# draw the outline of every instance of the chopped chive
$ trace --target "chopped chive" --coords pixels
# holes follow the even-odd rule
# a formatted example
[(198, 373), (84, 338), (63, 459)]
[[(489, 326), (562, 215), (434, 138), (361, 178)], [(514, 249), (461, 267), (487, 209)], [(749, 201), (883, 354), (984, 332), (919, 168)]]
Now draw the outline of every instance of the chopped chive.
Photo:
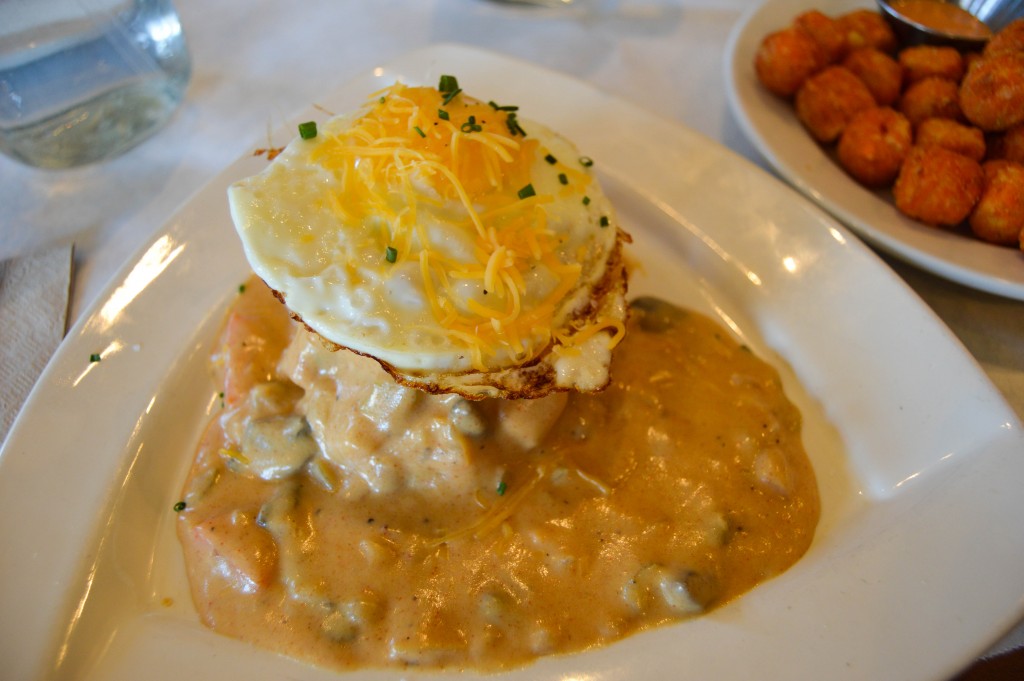
[(507, 489), (507, 485), (504, 481), (500, 481), (497, 487), (496, 491), (499, 496), (503, 496)]
[(423, 131), (419, 126), (414, 126), (414, 130), (423, 138), (427, 137), (426, 136), (426, 135)]
[(466, 123), (461, 126), (461, 131), (466, 133), (471, 132), (478, 132), (482, 131), (482, 126), (477, 123), (474, 115), (470, 115)]
[(604, 228), (609, 226), (610, 222), (608, 217), (603, 215), (600, 219), (600, 227)]
[(307, 121), (298, 125), (298, 131), (301, 138), (307, 140), (317, 137), (317, 125), (315, 121)]
[(383, 104), (384, 102), (385, 104), (386, 99), (383, 95), (379, 99), (379, 103)]
[(89, 361), (94, 363), (97, 362), (101, 361), (101, 355), (97, 353), (92, 353), (91, 355), (90, 353)]
[(520, 199), (525, 199), (536, 195), (536, 193), (532, 185), (533, 184), (527, 184), (517, 192)]
[(438, 117), (442, 120), (448, 121), (450, 118), (449, 114), (446, 110), (442, 109), (438, 109)]
[(567, 175), (564, 173), (560, 173), (558, 177), (561, 184), (566, 185), (570, 184)]
[(459, 90), (458, 82), (456, 77), (451, 75), (441, 75), (439, 81), (438, 90), (442, 93), (448, 93)]
[(525, 132), (518, 123), (517, 115), (514, 113), (509, 113), (507, 118), (506, 123), (511, 135), (516, 136), (514, 135), (520, 134), (526, 136)]
[(238, 286), (238, 293), (241, 294), (245, 292), (246, 288), (245, 284), (243, 283)]
[(585, 206), (590, 204), (591, 200), (589, 196), (584, 196), (582, 200), (583, 205)]
[(548, 163), (553, 165), (557, 163), (557, 158), (555, 157), (551, 154), (547, 154), (545, 157), (545, 161), (549, 162)]
[(385, 259), (390, 263), (395, 263), (397, 259), (397, 251), (394, 247), (388, 246), (386, 249)]
[(443, 100), (443, 105), (448, 105), (456, 96), (462, 92), (461, 88), (458, 88), (446, 94)]
[(492, 100), (487, 103), (496, 111), (500, 111), (513, 112), (518, 111), (519, 107), (514, 105), (509, 105), (501, 106)]
[(581, 156), (579, 162), (585, 167), (589, 167), (593, 166), (594, 162), (591, 158), (586, 156)]
[(186, 501), (179, 501), (174, 504), (173, 508), (174, 512), (179, 513), (186, 509)]

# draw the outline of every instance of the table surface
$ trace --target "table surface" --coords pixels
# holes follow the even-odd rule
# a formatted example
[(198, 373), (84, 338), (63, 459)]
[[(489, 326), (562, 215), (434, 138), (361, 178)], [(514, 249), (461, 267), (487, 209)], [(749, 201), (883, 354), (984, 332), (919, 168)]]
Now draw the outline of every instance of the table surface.
[[(749, 0), (580, 0), (568, 7), (542, 8), (475, 0), (307, 0), (300, 4), (275, 0), (177, 0), (193, 59), (193, 76), (182, 107), (164, 130), (126, 155), (99, 165), (57, 173), (29, 169), (0, 156), (0, 202), (4, 215), (0, 230), (0, 261), (55, 244), (74, 242), (76, 267), (68, 323), (75, 323), (126, 260), (141, 247), (180, 205), (233, 160), (261, 145), (269, 130), (338, 85), (412, 49), (444, 42), (464, 43), (537, 63), (583, 80), (604, 91), (646, 107), (706, 135), (761, 166), (767, 167), (729, 112), (723, 83), (724, 47), (730, 30), (750, 4)], [(888, 261), (960, 338), (1018, 413), (1024, 419), (1024, 303), (970, 290), (895, 261)], [(1024, 662), (1004, 658), (999, 666), (978, 665), (967, 672), (969, 679), (1022, 678)]]

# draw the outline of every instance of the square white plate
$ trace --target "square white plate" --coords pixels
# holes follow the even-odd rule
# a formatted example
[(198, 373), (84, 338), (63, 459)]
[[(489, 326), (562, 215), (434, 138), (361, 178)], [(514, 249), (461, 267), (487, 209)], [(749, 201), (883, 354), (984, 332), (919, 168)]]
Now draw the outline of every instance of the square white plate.
[[(853, 236), (793, 191), (742, 159), (687, 129), (558, 74), (465, 46), (440, 45), (406, 55), (315, 103), (335, 112), (352, 110), (370, 93), (396, 80), (433, 84), (441, 73), (455, 73), (468, 93), (521, 107), (521, 114), (568, 133), (591, 158), (635, 243), (629, 251), (640, 265), (631, 285), (632, 293), (654, 293), (715, 315), (781, 371), (786, 389), (805, 415), (805, 441), (818, 475), (824, 510), (814, 545), (793, 569), (704, 617), (651, 631), (599, 650), (543, 660), (503, 676), (513, 679), (940, 679), (965, 664), (1019, 618), (1024, 587), (1024, 494), (1024, 441), (1020, 424), (970, 357), (922, 303)], [(228, 183), (262, 169), (266, 159), (245, 156), (186, 204), (125, 268), (69, 335), (30, 396), (0, 456), (0, 656), (11, 679), (326, 679), (338, 676), (216, 635), (201, 626), (190, 601), (171, 512), (202, 428), (218, 402), (204, 362), (221, 316), (248, 270), (228, 215), (225, 193)], [(353, 672), (353, 679), (417, 678), (415, 670)], [(312, 108), (292, 122), (324, 116)], [(274, 143), (293, 135), (289, 124)]]

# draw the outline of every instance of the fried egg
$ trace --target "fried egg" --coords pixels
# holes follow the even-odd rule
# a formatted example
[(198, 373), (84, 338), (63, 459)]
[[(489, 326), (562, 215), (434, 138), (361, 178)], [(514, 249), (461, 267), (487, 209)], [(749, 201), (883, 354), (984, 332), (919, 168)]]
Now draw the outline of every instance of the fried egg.
[(272, 288), (294, 316), (331, 345), (373, 357), (398, 381), (434, 392), (455, 392), (470, 397), (536, 397), (555, 390), (599, 390), (607, 384), (611, 350), (624, 333), (626, 273), (621, 250), (630, 237), (618, 227), (613, 208), (594, 175), (592, 164), (570, 141), (539, 123), (520, 117), (516, 107), (475, 100), (460, 91), (456, 79), (445, 75), (437, 88), (396, 84), (371, 96), (360, 111), (300, 126), (300, 134), (260, 173), (233, 184), (228, 190), (231, 215), (252, 269)]

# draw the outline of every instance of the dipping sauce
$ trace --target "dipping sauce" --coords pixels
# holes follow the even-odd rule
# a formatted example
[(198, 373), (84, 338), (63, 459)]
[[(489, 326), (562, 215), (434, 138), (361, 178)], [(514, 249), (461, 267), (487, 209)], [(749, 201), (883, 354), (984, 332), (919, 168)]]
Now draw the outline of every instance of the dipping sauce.
[(893, 0), (888, 4), (901, 15), (913, 22), (949, 35), (981, 39), (992, 36), (992, 30), (969, 12), (956, 5), (938, 0)]
[(535, 400), (467, 400), (455, 395), (431, 395), (396, 384), (374, 361), (347, 351), (330, 352), (293, 321), (260, 281), (252, 280), (231, 309), (212, 361), (223, 388), (223, 408), (206, 431), (183, 491), (178, 527), (195, 604), (204, 623), (220, 633), (330, 668), (409, 666), (498, 669), (611, 642), (638, 631), (704, 613), (789, 568), (809, 547), (819, 518), (819, 498), (814, 474), (801, 443), (801, 415), (783, 393), (778, 373), (711, 319), (651, 298), (633, 301), (626, 335), (614, 355), (612, 384), (601, 394), (557, 393)]

